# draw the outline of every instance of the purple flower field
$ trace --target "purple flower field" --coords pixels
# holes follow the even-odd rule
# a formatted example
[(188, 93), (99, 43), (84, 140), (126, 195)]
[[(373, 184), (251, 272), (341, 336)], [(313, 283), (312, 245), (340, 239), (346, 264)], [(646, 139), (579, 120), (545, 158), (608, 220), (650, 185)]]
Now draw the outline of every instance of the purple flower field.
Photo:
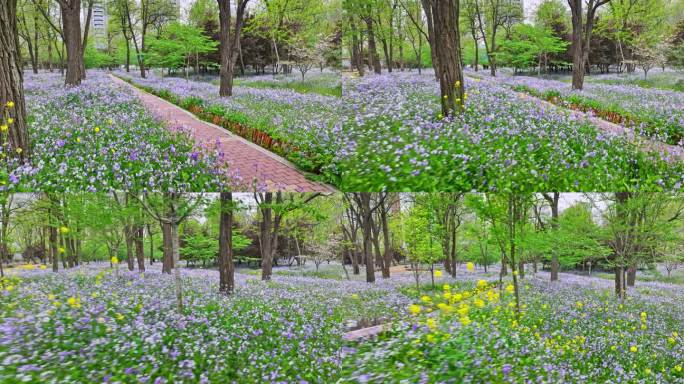
[(12, 191), (51, 191), (172, 190), (188, 191), (215, 190), (231, 181), (220, 157), (220, 149), (212, 147), (197, 148), (189, 131), (182, 127), (167, 127), (148, 113), (134, 97), (112, 83), (108, 75), (102, 72), (90, 72), (87, 80), (79, 87), (65, 88), (61, 76), (57, 73), (26, 74), (25, 87), (30, 127), (29, 131), (33, 156), (32, 163), (28, 165), (10, 164), (8, 189)]

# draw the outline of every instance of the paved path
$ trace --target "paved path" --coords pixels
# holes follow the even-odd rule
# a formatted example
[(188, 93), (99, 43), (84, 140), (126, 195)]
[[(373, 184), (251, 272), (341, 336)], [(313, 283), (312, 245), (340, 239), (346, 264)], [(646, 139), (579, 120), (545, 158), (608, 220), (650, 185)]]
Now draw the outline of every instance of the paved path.
[(329, 192), (336, 191), (333, 187), (308, 180), (291, 162), (257, 145), (218, 126), (200, 120), (189, 112), (160, 98), (143, 91), (129, 84), (115, 76), (110, 75), (114, 83), (131, 90), (141, 101), (151, 113), (167, 122), (171, 126), (190, 128), (198, 145), (213, 144), (218, 141), (228, 163), (231, 174), (238, 175), (242, 182), (235, 188), (235, 192), (252, 192), (255, 178), (259, 186), (264, 186), (269, 190), (278, 190), (304, 192)]

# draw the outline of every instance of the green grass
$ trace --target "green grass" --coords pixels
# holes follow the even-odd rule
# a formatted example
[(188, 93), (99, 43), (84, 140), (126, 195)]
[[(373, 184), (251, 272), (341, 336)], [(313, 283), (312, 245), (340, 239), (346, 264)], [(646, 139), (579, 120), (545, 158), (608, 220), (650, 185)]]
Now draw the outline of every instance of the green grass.
[(322, 74), (313, 76), (304, 80), (298, 77), (284, 78), (281, 76), (277, 76), (272, 80), (251, 80), (248, 78), (236, 78), (234, 85), (262, 89), (289, 89), (301, 93), (314, 93), (329, 96), (341, 97), (342, 93), (342, 89), (339, 80), (339, 76), (332, 74)]
[(653, 73), (645, 79), (643, 77), (639, 78), (609, 79), (590, 79), (591, 82), (615, 85), (633, 85), (645, 88), (652, 88), (680, 92), (684, 92), (684, 76), (680, 76), (670, 73)]

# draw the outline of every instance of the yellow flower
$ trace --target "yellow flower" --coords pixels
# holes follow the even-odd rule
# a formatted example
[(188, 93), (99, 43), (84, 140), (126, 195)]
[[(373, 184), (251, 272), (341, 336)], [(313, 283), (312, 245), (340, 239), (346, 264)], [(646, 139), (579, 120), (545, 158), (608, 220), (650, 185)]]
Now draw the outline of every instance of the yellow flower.
[(113, 124), (113, 121), (110, 119), (108, 119), (107, 122), (109, 125)]
[(91, 295), (91, 298), (97, 298), (99, 296), (97, 292), (93, 292)]
[(100, 127), (95, 127), (94, 131), (95, 133), (99, 133), (100, 131)]
[(53, 301), (56, 297), (54, 294), (49, 294), (48, 297), (49, 300)]
[(13, 108), (15, 105), (16, 104), (12, 101), (7, 101), (6, 106), (9, 108)]
[(44, 270), (48, 267), (45, 265), (40, 265), (40, 269), (43, 270)]
[(434, 330), (437, 326), (437, 324), (435, 320), (431, 318), (429, 318), (426, 323), (429, 329)]
[(77, 143), (80, 143), (81, 142), (81, 138), (79, 137), (77, 137), (76, 140)]
[(515, 292), (515, 288), (514, 285), (510, 284), (508, 285), (507, 285), (505, 289), (507, 293), (511, 294)]
[(668, 339), (668, 343), (673, 344), (677, 343), (676, 342), (676, 341), (673, 337), (669, 337)]
[(59, 308), (61, 306), (61, 302), (57, 301), (54, 301), (53, 304), (54, 306)]
[(409, 310), (412, 314), (416, 315), (420, 313), (421, 312), (421, 308), (419, 305), (413, 304), (409, 306)]
[(442, 119), (443, 117), (444, 116), (440, 113), (439, 115), (438, 113), (438, 119)]
[(24, 151), (23, 150), (21, 147), (17, 147), (16, 149), (16, 153), (19, 154), (20, 154)]
[(116, 313), (115, 316), (117, 320), (123, 320), (124, 318), (124, 316), (122, 314), (118, 313)]
[(632, 346), (629, 348), (630, 352), (636, 353), (638, 350), (637, 346)]
[(677, 338), (679, 336), (678, 332), (674, 331), (676, 332), (672, 332), (672, 337)]
[(111, 263), (114, 264), (118, 264), (119, 262), (119, 261), (118, 257), (114, 256), (112, 256), (111, 259)]
[(584, 304), (580, 301), (579, 300), (576, 304), (577, 308), (581, 310), (582, 309)]
[(475, 267), (473, 263), (472, 262), (468, 262), (466, 265), (466, 269), (469, 271), (474, 271)]
[(431, 343), (434, 343), (435, 341), (435, 336), (431, 334), (429, 334), (426, 336), (426, 340)]
[(431, 297), (424, 295), (422, 296), (421, 297), (421, 301), (425, 303), (431, 303), (432, 300)]
[(452, 294), (451, 293), (447, 291), (448, 292), (444, 292), (443, 297), (447, 300), (449, 300), (452, 296)]
[(69, 232), (69, 228), (65, 226), (63, 226), (59, 228), (59, 232), (62, 234), (67, 234)]
[(73, 297), (69, 297), (67, 300), (67, 304), (73, 308), (80, 308), (81, 304), (81, 300), (78, 298)]
[(449, 284), (444, 284), (442, 288), (443, 288), (443, 290), (447, 291), (451, 289), (449, 288), (451, 288)]
[(442, 277), (442, 271), (440, 270), (435, 270), (434, 273), (435, 277)]
[(459, 82), (461, 81), (456, 81), (455, 83), (455, 87), (459, 87), (461, 83)]
[(478, 298), (474, 300), (474, 304), (475, 306), (480, 308), (484, 307), (485, 303), (484, 301)]
[(9, 285), (5, 287), (5, 290), (8, 292), (10, 292), (14, 290), (14, 286), (10, 285)]
[(13, 124), (14, 120), (13, 118), (8, 118), (7, 120), (7, 124), (9, 125)]
[(487, 282), (484, 280), (479, 280), (477, 283), (476, 287), (479, 289), (483, 289), (487, 287)]
[(4, 132), (8, 131), (8, 125), (0, 125), (0, 132)]
[(682, 365), (678, 365), (680, 364), (676, 365), (675, 364), (674, 370), (678, 372), (681, 372), (683, 369)]
[(472, 322), (469, 317), (465, 316), (460, 318), (460, 321), (463, 326), (467, 326), (468, 325)]
[(646, 368), (644, 371), (646, 375), (650, 375), (652, 371), (650, 370), (652, 369)]
[(354, 299), (358, 299), (359, 297), (359, 295), (355, 293), (350, 296)]
[(616, 351), (617, 349), (618, 348), (614, 345), (610, 347), (611, 351)]
[(65, 248), (61, 247), (58, 247), (58, 253), (63, 254), (65, 253)]

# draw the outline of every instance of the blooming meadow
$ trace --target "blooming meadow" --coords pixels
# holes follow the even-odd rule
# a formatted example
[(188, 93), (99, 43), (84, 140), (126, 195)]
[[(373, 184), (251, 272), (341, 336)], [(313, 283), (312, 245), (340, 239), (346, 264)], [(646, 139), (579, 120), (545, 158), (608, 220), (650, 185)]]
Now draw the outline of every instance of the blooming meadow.
[(25, 84), (32, 158), (31, 164), (10, 163), (5, 189), (12, 191), (44, 191), (176, 190), (191, 191), (215, 190), (231, 182), (219, 148), (214, 146), (197, 147), (188, 130), (182, 127), (168, 127), (147, 112), (139, 102), (122, 89), (114, 85), (107, 74), (92, 71), (82, 85), (75, 87), (64, 87), (62, 77), (57, 73), (27, 74)]
[[(296, 382), (300, 383), (345, 382), (535, 382), (542, 383), (619, 381), (678, 383), (684, 382), (684, 313), (678, 304), (684, 292), (681, 286), (641, 282), (624, 303), (613, 298), (608, 280), (563, 274), (559, 283), (549, 285), (546, 272), (521, 280), (521, 314), (516, 313), (512, 285), (505, 280), (503, 286), (496, 285), (495, 275), (462, 270), (456, 280), (439, 273), (434, 291), (428, 284), (417, 293), (410, 274), (399, 274), (371, 285), (361, 281), (306, 277), (290, 271), (264, 283), (250, 274), (238, 273), (236, 294), (229, 297), (218, 294), (218, 272), (186, 268), (182, 272), (186, 306), (182, 314), (176, 310), (173, 278), (153, 268), (142, 275), (97, 263), (56, 274), (33, 264), (15, 268), (3, 282), (0, 297), (0, 381), (9, 383), (33, 381), (80, 382)], [(343, 341), (349, 323), (379, 318), (391, 323), (391, 329), (370, 340)]]
[(315, 173), (344, 190), (442, 191), (449, 190), (517, 191), (522, 190), (583, 190), (606, 191), (624, 187), (651, 190), (679, 188), (684, 168), (681, 161), (668, 153), (647, 152), (628, 139), (603, 132), (587, 120), (570, 114), (562, 109), (524, 98), (505, 84), (469, 78), (465, 114), (448, 119), (439, 115), (438, 87), (432, 75), (403, 72), (343, 80), (342, 98), (250, 85), (261, 84), (267, 80), (242, 81), (246, 85), (236, 87), (234, 97), (219, 99), (216, 85), (175, 78), (125, 78), (138, 86), (187, 109), (205, 119), (220, 124), (291, 160), (304, 170)]
[(645, 383), (684, 383), (684, 313), (680, 304), (683, 293), (681, 286), (643, 287), (640, 293), (624, 302), (617, 301), (608, 284), (597, 283), (595, 279), (565, 275), (557, 285), (535, 277), (523, 279), (521, 311), (516, 313), (513, 284), (499, 287), (486, 280), (453, 285), (445, 284), (433, 294), (423, 296), (409, 307), (413, 318), (395, 324), (391, 331), (381, 335), (377, 340), (353, 346), (347, 351), (342, 382), (391, 383), (407, 382), (434, 383), (467, 383), (476, 382), (499, 383), (587, 383), (610, 382)]
[[(284, 87), (274, 86), (281, 83), (275, 81), (264, 85), (264, 76), (258, 76), (254, 79), (240, 81), (246, 86), (235, 86), (233, 96), (226, 98), (219, 97), (219, 87), (209, 82), (191, 81), (179, 78), (161, 78), (151, 76), (145, 79), (124, 74), (118, 74), (124, 79), (143, 89), (189, 110), (204, 119), (221, 125), (276, 153), (285, 157), (304, 170), (324, 175), (329, 180), (335, 177), (334, 159), (344, 137), (340, 132), (345, 120), (345, 107), (341, 98), (317, 93), (303, 93)], [(329, 82), (329, 75), (322, 82)]]
[(349, 136), (346, 147), (339, 158), (342, 177), (342, 189), (361, 190), (475, 190), (493, 191), (540, 190), (561, 190), (604, 191), (628, 187), (646, 189), (680, 187), (682, 163), (665, 153), (646, 153), (623, 137), (612, 136), (601, 131), (588, 121), (555, 107), (521, 97), (507, 86), (471, 78), (466, 84), (466, 107), (463, 115), (445, 119), (439, 113), (438, 86), (432, 74), (395, 73), (347, 80), (344, 95), (355, 114), (347, 132)]
[(390, 283), (371, 286), (359, 281), (339, 281), (302, 277), (277, 276), (269, 283), (248, 275), (236, 274), (237, 286), (235, 295), (228, 297), (218, 294), (218, 272), (205, 270), (186, 270), (182, 271), (186, 303), (184, 313), (178, 313), (175, 304), (174, 281), (171, 276), (161, 274), (158, 267), (142, 274), (125, 272), (103, 265), (93, 265), (58, 274), (31, 265), (29, 270), (21, 269), (4, 282), (0, 291), (0, 379), (2, 383), (36, 382), (224, 382), (331, 382), (339, 376), (340, 352), (345, 321), (403, 314), (410, 299), (393, 289)]

